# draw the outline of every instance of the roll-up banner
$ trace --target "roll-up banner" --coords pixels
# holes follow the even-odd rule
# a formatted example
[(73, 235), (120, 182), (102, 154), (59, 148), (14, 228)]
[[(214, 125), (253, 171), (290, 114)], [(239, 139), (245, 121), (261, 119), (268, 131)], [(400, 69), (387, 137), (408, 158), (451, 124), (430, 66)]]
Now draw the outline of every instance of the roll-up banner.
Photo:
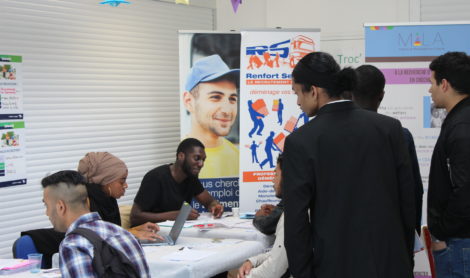
[[(232, 207), (239, 207), (239, 120), (238, 113), (239, 109), (240, 43), (240, 33), (220, 33), (204, 31), (180, 31), (179, 35), (180, 105), (180, 128), (181, 140), (190, 137), (199, 139), (204, 145), (207, 158), (199, 176), (204, 188), (228, 210)], [(194, 202), (193, 207), (201, 211), (202, 209), (200, 203)]]
[[(276, 204), (278, 200), (273, 193), (272, 182), (277, 156), (282, 152), (285, 137), (307, 121), (307, 117), (301, 112), (296, 103), (296, 97), (291, 88), (291, 73), (294, 66), (304, 55), (319, 49), (320, 37), (320, 30), (249, 30), (241, 33), (224, 33), (205, 31), (179, 31), (180, 69), (180, 109), (181, 139), (192, 137), (199, 139), (205, 146), (207, 158), (199, 177), (205, 188), (228, 209), (239, 206), (242, 212), (257, 210), (262, 203)], [(200, 204), (194, 203), (196, 209), (201, 209)]]
[[(423, 223), (426, 223), (426, 206), (429, 168), (432, 154), (442, 123), (446, 116), (446, 110), (434, 107), (429, 92), (431, 71), (429, 69), (430, 62), (438, 56), (450, 51), (462, 51), (470, 54), (470, 38), (464, 35), (470, 33), (470, 23), (416, 23), (404, 24), (381, 23), (377, 24), (365, 24), (365, 63), (377, 66), (384, 74), (386, 79), (385, 95), (378, 112), (401, 120), (402, 125), (410, 130), (413, 135), (425, 193), (423, 197)], [(423, 251), (415, 256), (416, 265), (415, 270), (415, 277), (426, 278), (431, 276)]]
[(265, 203), (276, 204), (280, 201), (275, 195), (272, 183), (277, 156), (283, 152), (285, 138), (308, 120), (307, 116), (298, 108), (296, 96), (292, 90), (291, 73), (298, 61), (307, 54), (320, 49), (320, 29), (303, 29), (301, 30), (276, 30), (242, 31), (241, 42), (240, 97), (240, 212), (251, 212), (259, 209), (260, 205)]

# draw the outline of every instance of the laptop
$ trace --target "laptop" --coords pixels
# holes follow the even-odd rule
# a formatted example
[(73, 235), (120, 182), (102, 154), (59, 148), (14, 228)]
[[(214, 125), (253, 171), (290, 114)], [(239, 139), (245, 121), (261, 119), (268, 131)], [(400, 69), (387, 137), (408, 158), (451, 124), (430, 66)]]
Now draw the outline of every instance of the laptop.
[(191, 211), (192, 207), (187, 202), (183, 202), (179, 213), (169, 234), (170, 235), (162, 235), (163, 239), (164, 240), (158, 239), (156, 241), (144, 240), (140, 240), (141, 246), (154, 246), (171, 245), (175, 245), (178, 238)]

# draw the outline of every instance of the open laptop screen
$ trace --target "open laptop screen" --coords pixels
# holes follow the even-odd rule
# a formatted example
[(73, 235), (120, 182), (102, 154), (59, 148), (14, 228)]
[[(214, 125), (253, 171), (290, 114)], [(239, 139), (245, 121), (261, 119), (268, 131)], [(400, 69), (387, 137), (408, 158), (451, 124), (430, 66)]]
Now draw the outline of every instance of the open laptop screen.
[(179, 213), (169, 234), (169, 235), (175, 244), (177, 242), (176, 241), (184, 226), (185, 222), (187, 219), (192, 209), (192, 208), (189, 203), (185, 202), (183, 202)]

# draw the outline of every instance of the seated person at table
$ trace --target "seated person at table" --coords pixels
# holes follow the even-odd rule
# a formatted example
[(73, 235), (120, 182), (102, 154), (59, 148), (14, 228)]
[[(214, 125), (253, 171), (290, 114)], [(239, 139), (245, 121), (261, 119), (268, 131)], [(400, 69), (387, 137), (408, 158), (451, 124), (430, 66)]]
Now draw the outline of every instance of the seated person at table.
[[(276, 238), (272, 248), (268, 253), (264, 253), (250, 258), (239, 268), (238, 275), (239, 278), (264, 278), (289, 277), (286, 273), (288, 269), (288, 264), (286, 252), (284, 245), (284, 215), (282, 212), (276, 228)], [(282, 194), (282, 187), (281, 183), (282, 177), (282, 158), (281, 154), (278, 158), (275, 170), (275, 175), (273, 180), (276, 197), (281, 198)]]
[[(90, 206), (90, 210), (98, 212), (102, 219), (115, 224), (121, 226), (121, 222), (120, 213), (117, 200), (123, 196), (128, 186), (127, 182), (128, 170), (127, 166), (122, 160), (107, 152), (89, 152), (80, 161), (78, 167), (78, 172), (84, 176), (86, 180), (86, 184)], [(146, 240), (155, 240), (162, 237), (155, 233), (159, 231), (159, 227), (154, 223), (148, 222), (128, 230), (139, 239)]]
[(271, 235), (275, 233), (278, 222), (283, 212), (283, 204), (282, 199), (276, 206), (269, 204), (263, 204), (260, 209), (256, 212), (255, 217), (253, 220), (253, 224), (255, 228), (256, 228), (261, 232), (267, 235)]
[[(104, 152), (89, 152), (80, 161), (78, 167), (78, 172), (84, 176), (86, 180), (86, 186), (90, 207), (90, 211), (98, 213), (103, 221), (110, 222), (117, 225), (121, 225), (120, 213), (117, 200), (124, 195), (125, 190), (128, 186), (126, 182), (128, 171), (126, 164), (120, 159), (110, 153)], [(43, 253), (44, 267), (49, 268), (52, 266), (52, 255), (58, 252), (60, 243), (64, 238), (64, 233), (55, 231), (54, 229), (37, 229), (22, 232), (20, 236), (28, 235), (32, 238), (35, 246), (39, 253)], [(156, 233), (159, 229), (158, 225), (149, 222), (128, 230), (139, 239), (146, 240), (154, 240), (161, 237)]]
[(71, 277), (97, 277), (97, 273), (93, 265), (92, 261), (94, 257), (94, 245), (87, 239), (81, 235), (70, 233), (77, 228), (85, 228), (91, 230), (113, 247), (121, 252), (128, 258), (139, 277), (150, 277), (149, 268), (145, 258), (143, 250), (137, 240), (132, 234), (118, 226), (107, 221), (103, 221), (97, 212), (90, 212), (88, 202), (86, 184), (84, 177), (76, 171), (68, 170), (58, 172), (46, 177), (42, 180), (43, 192), (43, 201), (46, 207), (46, 214), (51, 222), (55, 230), (61, 232), (65, 232), (65, 238), (61, 243), (59, 248), (60, 256), (60, 266), (62, 277), (66, 278)]
[[(187, 138), (180, 143), (177, 149), (176, 156), (176, 161), (172, 164), (168, 164), (157, 167), (147, 173), (144, 177), (138, 192), (135, 198), (131, 213), (131, 226), (138, 225), (147, 221), (154, 222), (159, 222), (169, 220), (175, 220), (178, 214), (183, 201), (190, 203), (193, 197), (203, 205), (209, 211), (216, 217), (220, 217), (223, 212), (223, 206), (210, 195), (203, 187), (197, 176), (202, 168), (206, 157), (204, 146), (200, 141), (194, 138)], [(194, 208), (187, 219), (197, 219), (199, 214)]]

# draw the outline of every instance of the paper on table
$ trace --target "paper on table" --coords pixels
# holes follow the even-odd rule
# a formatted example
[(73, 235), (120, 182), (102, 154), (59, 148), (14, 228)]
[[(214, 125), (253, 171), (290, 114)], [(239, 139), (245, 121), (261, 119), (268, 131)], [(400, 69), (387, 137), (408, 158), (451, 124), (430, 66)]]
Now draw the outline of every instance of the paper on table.
[(238, 223), (234, 225), (233, 224), (233, 228), (238, 228), (248, 230), (255, 230), (255, 227), (253, 226), (252, 221), (247, 221), (249, 222), (244, 222)]
[[(176, 221), (167, 220), (167, 221), (159, 223), (158, 224), (159, 226), (166, 227), (173, 227), (173, 226), (175, 222)], [(189, 228), (193, 226), (195, 224), (190, 221), (186, 221), (184, 225), (183, 224), (183, 228)]]
[(4, 267), (8, 267), (19, 263), (20, 261), (17, 259), (0, 259), (0, 269), (3, 269)]
[(1, 259), (0, 262), (0, 269), (3, 270), (13, 270), (23, 268), (30, 267), (31, 264), (32, 263), (27, 260), (24, 260), (18, 261), (18, 259)]
[(168, 255), (162, 257), (162, 259), (170, 261), (198, 261), (206, 257), (207, 257), (217, 253), (216, 252), (210, 251), (194, 250), (186, 248), (182, 249), (184, 250), (174, 252)]
[(215, 238), (211, 240), (213, 241), (212, 242), (194, 243), (191, 244), (186, 247), (189, 247), (191, 250), (191, 248), (200, 249), (210, 249), (217, 248), (221, 246), (232, 245), (237, 244), (243, 242), (243, 240), (237, 239), (219, 239)]
[[(197, 220), (187, 220), (184, 225), (184, 228), (189, 228), (195, 226), (210, 224), (217, 224), (217, 227), (234, 228), (232, 227), (249, 228), (254, 229), (253, 225), (251, 224), (251, 220), (242, 219), (231, 217), (213, 218), (210, 214), (206, 213), (202, 213)], [(164, 222), (158, 223), (159, 226), (166, 227), (172, 227), (175, 221), (168, 220)]]

